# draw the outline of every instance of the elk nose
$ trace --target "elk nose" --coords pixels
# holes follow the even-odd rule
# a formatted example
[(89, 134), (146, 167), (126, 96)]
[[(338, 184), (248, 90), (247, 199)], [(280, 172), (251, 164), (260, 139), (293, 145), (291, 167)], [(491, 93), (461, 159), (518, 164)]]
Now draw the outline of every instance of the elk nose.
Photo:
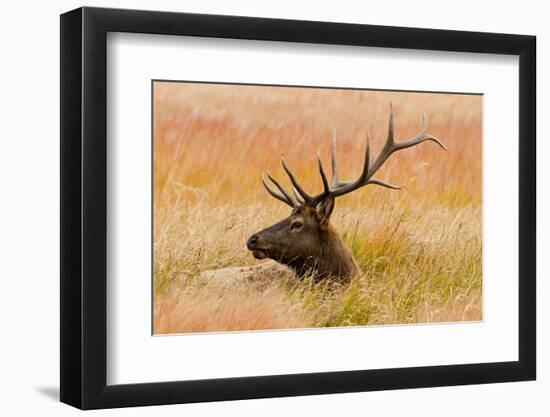
[(257, 247), (256, 246), (258, 240), (258, 236), (256, 235), (254, 235), (250, 237), (247, 242), (247, 247), (249, 250), (253, 250)]

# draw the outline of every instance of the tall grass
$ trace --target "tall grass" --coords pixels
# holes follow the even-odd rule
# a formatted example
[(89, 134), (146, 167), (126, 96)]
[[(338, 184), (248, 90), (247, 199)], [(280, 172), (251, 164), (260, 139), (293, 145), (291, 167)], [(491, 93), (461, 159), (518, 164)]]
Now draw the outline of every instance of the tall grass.
[[(477, 320), (482, 319), (481, 152), (481, 96), (242, 86), (228, 86), (155, 82), (154, 93), (154, 332), (165, 333)], [(405, 187), (401, 192), (370, 186), (338, 199), (332, 219), (360, 266), (361, 274), (346, 286), (329, 282), (313, 284), (307, 279), (298, 281), (288, 274), (222, 288), (197, 278), (201, 272), (219, 268), (260, 264), (245, 250), (246, 237), (288, 215), (288, 208), (267, 195), (261, 186), (258, 174), (266, 169), (287, 184), (278, 161), (283, 153), (306, 189), (319, 192), (321, 185), (314, 158), (317, 149), (328, 166), (332, 130), (337, 129), (339, 158), (343, 177), (350, 178), (360, 173), (365, 131), (368, 127), (375, 155), (387, 135), (389, 100), (394, 104), (397, 139), (411, 137), (420, 129), (421, 111), (425, 110), (431, 131), (449, 147), (448, 153), (429, 143), (394, 154), (377, 176)]]

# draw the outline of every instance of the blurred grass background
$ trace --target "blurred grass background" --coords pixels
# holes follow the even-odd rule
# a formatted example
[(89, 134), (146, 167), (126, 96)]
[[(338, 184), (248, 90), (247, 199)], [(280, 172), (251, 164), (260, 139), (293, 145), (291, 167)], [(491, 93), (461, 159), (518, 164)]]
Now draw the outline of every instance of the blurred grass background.
[[(482, 96), (326, 89), (154, 82), (154, 333), (169, 333), (478, 320), (482, 319), (482, 158)], [(354, 254), (362, 273), (347, 285), (324, 283), (317, 285), (287, 277), (259, 286), (253, 283), (226, 288), (206, 284), (197, 278), (201, 272), (218, 268), (259, 264), (245, 248), (247, 236), (289, 215), (289, 208), (267, 195), (259, 180), (260, 172), (267, 170), (289, 186), (279, 162), (281, 153), (309, 192), (319, 192), (321, 184), (315, 161), (317, 149), (329, 170), (331, 134), (336, 128), (341, 178), (355, 178), (361, 170), (365, 131), (368, 127), (374, 156), (384, 143), (387, 131), (390, 100), (394, 105), (396, 136), (398, 141), (415, 135), (420, 129), (422, 109), (426, 112), (429, 132), (437, 136), (449, 149), (446, 153), (431, 142), (393, 154), (376, 177), (404, 187), (400, 192), (371, 185), (338, 199), (331, 220)]]

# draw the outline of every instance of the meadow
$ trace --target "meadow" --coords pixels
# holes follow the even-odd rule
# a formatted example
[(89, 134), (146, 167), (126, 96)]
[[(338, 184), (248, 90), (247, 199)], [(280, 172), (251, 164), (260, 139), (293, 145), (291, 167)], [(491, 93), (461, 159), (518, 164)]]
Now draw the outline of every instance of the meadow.
[[(153, 190), (154, 292), (153, 331), (157, 334), (197, 332), (442, 322), (479, 321), (482, 316), (482, 96), (462, 95), (155, 82), (153, 126), (154, 179)], [(222, 285), (199, 278), (203, 272), (229, 267), (245, 267), (261, 264), (246, 248), (247, 237), (289, 215), (290, 208), (270, 197), (260, 183), (260, 173), (267, 170), (286, 186), (290, 185), (279, 163), (282, 153), (307, 191), (318, 192), (322, 188), (315, 159), (318, 150), (329, 172), (331, 134), (336, 128), (341, 176), (346, 179), (356, 178), (362, 168), (365, 128), (370, 132), (372, 153), (376, 155), (386, 139), (390, 100), (394, 108), (397, 141), (415, 135), (420, 129), (422, 109), (427, 114), (428, 130), (449, 147), (447, 152), (430, 142), (393, 154), (376, 177), (404, 187), (398, 191), (370, 185), (338, 199), (330, 221), (352, 251), (362, 273), (346, 284), (325, 281), (316, 284), (307, 279), (298, 280), (290, 274), (278, 274), (233, 285)]]

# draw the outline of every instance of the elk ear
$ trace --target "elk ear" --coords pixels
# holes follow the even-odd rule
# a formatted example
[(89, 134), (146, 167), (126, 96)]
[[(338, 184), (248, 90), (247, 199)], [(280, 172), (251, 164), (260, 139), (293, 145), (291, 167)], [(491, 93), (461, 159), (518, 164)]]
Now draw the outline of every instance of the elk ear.
[(330, 217), (332, 213), (334, 206), (334, 198), (329, 198), (319, 203), (316, 209), (317, 217), (319, 222), (322, 229), (327, 229), (329, 224)]

